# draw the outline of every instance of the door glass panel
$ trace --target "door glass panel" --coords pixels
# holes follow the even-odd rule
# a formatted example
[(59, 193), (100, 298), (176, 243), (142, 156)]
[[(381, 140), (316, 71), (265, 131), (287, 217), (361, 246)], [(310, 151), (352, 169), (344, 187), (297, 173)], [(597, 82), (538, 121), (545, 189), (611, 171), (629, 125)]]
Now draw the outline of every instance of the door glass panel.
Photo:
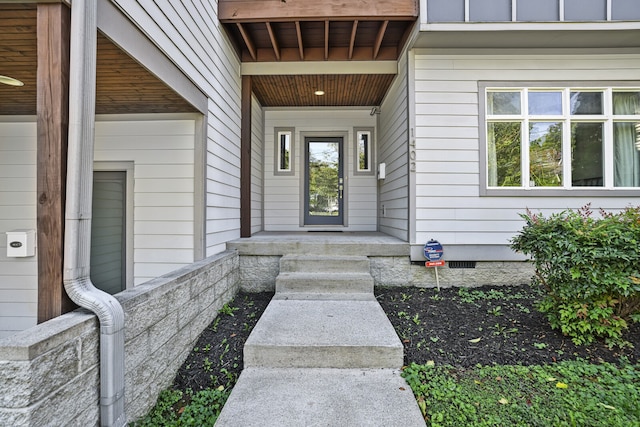
[(308, 210), (309, 216), (323, 216), (334, 217), (340, 215), (339, 203), (340, 187), (339, 149), (341, 145), (337, 142), (320, 142), (310, 141), (308, 147), (309, 152), (308, 169), (309, 178), (308, 187)]
[(95, 171), (94, 176), (94, 184), (92, 210), (90, 272), (92, 283), (98, 288), (108, 293), (113, 294), (123, 291), (126, 287), (125, 262), (125, 246), (126, 172), (107, 172)]

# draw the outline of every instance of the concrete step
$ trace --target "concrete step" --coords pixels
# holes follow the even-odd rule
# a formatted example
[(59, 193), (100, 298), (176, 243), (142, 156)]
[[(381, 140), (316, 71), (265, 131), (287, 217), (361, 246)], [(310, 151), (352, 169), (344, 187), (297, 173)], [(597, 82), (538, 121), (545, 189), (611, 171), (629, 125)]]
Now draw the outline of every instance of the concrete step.
[(331, 292), (342, 293), (355, 293), (368, 292), (373, 293), (374, 287), (374, 280), (369, 272), (357, 272), (347, 273), (327, 272), (323, 273), (313, 272), (281, 272), (276, 278), (276, 293), (283, 292), (303, 292), (307, 293), (314, 292), (327, 293)]
[(348, 300), (371, 301), (375, 301), (376, 299), (374, 295), (370, 292), (331, 292), (327, 293), (317, 292), (279, 292), (274, 295), (272, 299), (279, 300)]
[(399, 369), (403, 363), (403, 346), (377, 300), (285, 300), (273, 299), (268, 306), (245, 343), (244, 352), (244, 367), (297, 368), (384, 368)]
[(370, 260), (365, 256), (350, 256), (344, 255), (340, 256), (320, 255), (285, 255), (280, 260), (280, 272), (299, 272), (342, 273), (342, 272), (351, 273), (358, 272), (363, 273), (370, 273)]
[(337, 426), (362, 427), (366, 426), (395, 427), (414, 427), (426, 425), (410, 388), (397, 370), (387, 369), (283, 369), (247, 368), (241, 374), (215, 425), (219, 427), (268, 427)]

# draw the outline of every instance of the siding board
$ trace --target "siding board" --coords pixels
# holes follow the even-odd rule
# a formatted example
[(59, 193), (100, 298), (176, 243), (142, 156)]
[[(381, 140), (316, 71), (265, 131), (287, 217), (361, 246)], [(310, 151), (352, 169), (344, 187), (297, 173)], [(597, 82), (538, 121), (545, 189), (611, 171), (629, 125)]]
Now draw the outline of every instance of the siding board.
[(415, 59), (416, 95), (417, 174), (416, 179), (416, 220), (417, 242), (435, 238), (444, 244), (479, 245), (506, 245), (524, 223), (519, 215), (528, 207), (548, 214), (570, 208), (578, 208), (590, 202), (593, 207), (613, 210), (640, 203), (640, 198), (603, 197), (594, 192), (594, 197), (572, 197), (569, 191), (565, 197), (535, 197), (535, 191), (523, 192), (522, 197), (480, 197), (479, 162), (479, 125), (476, 115), (478, 111), (478, 81), (548, 81), (552, 88), (559, 81), (602, 81), (604, 87), (612, 80), (637, 80), (640, 73), (640, 55), (483, 55), (428, 55), (417, 54)]
[[(353, 127), (375, 127), (375, 117), (370, 116), (369, 109), (297, 109), (269, 109), (265, 110), (264, 161), (264, 229), (268, 231), (289, 231), (304, 230), (300, 225), (300, 212), (302, 205), (300, 188), (303, 182), (304, 134), (323, 135), (333, 135), (337, 133), (349, 135), (344, 140), (344, 166), (346, 189), (346, 213), (348, 217), (348, 225), (345, 229), (349, 231), (375, 231), (377, 226), (376, 221), (376, 195), (377, 181), (374, 175), (361, 176), (353, 174), (354, 164), (354, 156)], [(274, 175), (274, 131), (275, 127), (284, 127), (295, 128), (294, 143), (294, 175)], [(369, 195), (363, 199), (362, 194)]]
[[(35, 121), (14, 123), (0, 122), (0, 204), (0, 241), (6, 242), (5, 232), (17, 229), (36, 229), (36, 146), (37, 130)], [(20, 330), (37, 325), (37, 256), (25, 258), (7, 258), (4, 244), (0, 253), (0, 337), (8, 336)]]

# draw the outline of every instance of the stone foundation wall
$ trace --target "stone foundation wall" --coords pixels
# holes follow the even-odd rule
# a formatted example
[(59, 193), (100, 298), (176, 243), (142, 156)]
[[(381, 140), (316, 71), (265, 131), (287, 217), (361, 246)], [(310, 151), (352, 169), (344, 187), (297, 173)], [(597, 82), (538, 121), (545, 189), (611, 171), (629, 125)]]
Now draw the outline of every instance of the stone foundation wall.
[[(529, 284), (534, 274), (533, 263), (508, 261), (510, 262), (476, 262), (475, 268), (450, 268), (448, 263), (442, 267), (438, 267), (438, 277), (440, 287), (476, 287), (488, 285), (512, 285)], [(418, 265), (411, 264), (408, 257), (370, 257), (371, 263), (371, 273), (374, 278), (376, 286), (400, 286), (437, 287), (435, 268), (426, 268), (423, 263)]]
[[(172, 382), (178, 369), (188, 355), (202, 330), (214, 320), (220, 308), (235, 296), (239, 287), (239, 258), (236, 252), (224, 252), (116, 295), (125, 310), (125, 395), (127, 420), (132, 421), (144, 415), (154, 404), (160, 391), (168, 387)], [(0, 340), (0, 426), (99, 426), (99, 325), (96, 316), (82, 308), (4, 339)]]
[[(533, 263), (510, 261), (508, 262), (477, 262), (474, 268), (449, 268), (449, 264), (438, 268), (438, 276), (441, 287), (477, 287), (487, 285), (516, 285), (529, 283), (534, 273)], [(369, 257), (371, 264), (371, 273), (375, 281), (375, 286), (401, 286), (436, 287), (435, 269), (427, 268), (423, 264), (415, 265), (411, 263), (408, 256), (386, 257)], [(240, 286), (242, 290), (250, 292), (267, 291), (275, 291), (275, 281), (279, 271), (280, 256), (242, 256), (240, 258)]]
[(250, 292), (264, 292), (268, 291), (275, 292), (275, 280), (279, 273), (279, 264), (281, 256), (266, 256), (240, 255), (240, 286), (243, 291)]

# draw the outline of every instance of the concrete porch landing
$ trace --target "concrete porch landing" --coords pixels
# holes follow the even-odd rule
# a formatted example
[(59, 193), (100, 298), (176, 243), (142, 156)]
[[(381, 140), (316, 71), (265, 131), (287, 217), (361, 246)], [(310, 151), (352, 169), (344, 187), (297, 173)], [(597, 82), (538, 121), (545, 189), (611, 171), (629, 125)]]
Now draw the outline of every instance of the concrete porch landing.
[(239, 250), (240, 255), (265, 256), (292, 254), (337, 255), (384, 256), (410, 256), (410, 247), (408, 243), (397, 238), (378, 232), (323, 232), (303, 231), (301, 232), (259, 232), (250, 237), (237, 239), (227, 243), (227, 248)]

